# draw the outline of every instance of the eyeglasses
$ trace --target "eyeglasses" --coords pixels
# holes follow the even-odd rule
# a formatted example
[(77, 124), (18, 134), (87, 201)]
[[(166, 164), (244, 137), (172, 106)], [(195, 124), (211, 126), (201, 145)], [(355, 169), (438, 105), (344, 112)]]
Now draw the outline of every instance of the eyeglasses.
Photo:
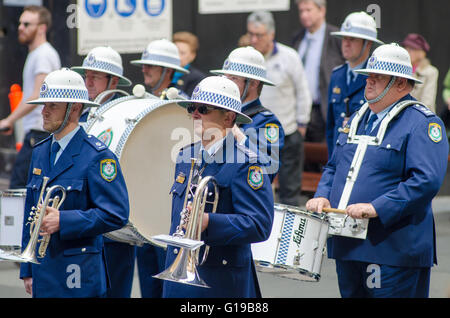
[(25, 28), (28, 28), (28, 26), (33, 25), (38, 25), (43, 23), (39, 23), (23, 22), (19, 21), (18, 23), (18, 27), (20, 27), (20, 25), (24, 25)]
[(210, 111), (218, 109), (218, 108), (211, 106), (203, 104), (191, 104), (186, 107), (188, 113), (190, 114), (194, 113), (196, 109), (197, 109), (200, 114), (204, 115), (209, 113)]

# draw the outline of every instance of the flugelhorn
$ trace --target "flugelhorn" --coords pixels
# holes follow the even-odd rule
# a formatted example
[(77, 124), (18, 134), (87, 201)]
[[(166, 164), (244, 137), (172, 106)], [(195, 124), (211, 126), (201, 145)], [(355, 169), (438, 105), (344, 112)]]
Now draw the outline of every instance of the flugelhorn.
[(40, 264), (36, 257), (36, 251), (37, 243), (42, 242), (43, 246), (38, 247), (43, 251), (44, 256), (50, 238), (45, 238), (45, 235), (42, 240), (39, 240), (39, 233), (43, 219), (46, 213), (46, 209), (52, 199), (51, 198), (54, 191), (60, 190), (63, 194), (62, 199), (57, 198), (55, 206), (59, 207), (65, 199), (66, 193), (64, 187), (57, 185), (50, 187), (47, 191), (44, 200), (43, 197), (49, 178), (47, 177), (43, 177), (43, 182), (39, 198), (35, 208), (33, 206), (27, 224), (30, 224), (30, 238), (26, 247), (21, 254), (11, 253), (3, 253), (0, 258), (16, 262), (29, 262), (37, 264)]
[[(192, 159), (190, 175), (186, 191), (187, 191), (183, 209), (181, 213), (180, 223), (171, 239), (165, 240), (165, 243), (180, 247), (178, 254), (172, 265), (162, 272), (152, 277), (201, 287), (209, 287), (199, 275), (197, 269), (197, 265), (202, 265), (206, 260), (209, 250), (209, 246), (205, 246), (202, 262), (199, 264), (199, 247), (204, 244), (201, 241), (201, 231), (203, 215), (207, 203), (212, 204), (212, 209), (210, 213), (215, 213), (218, 205), (218, 188), (217, 183), (212, 176), (201, 178), (197, 186), (192, 202), (190, 212), (188, 207), (187, 198), (189, 197), (192, 180), (193, 169), (196, 159)], [(209, 192), (209, 186), (210, 182), (214, 188), (214, 192)], [(208, 201), (208, 197), (214, 195), (214, 201)], [(199, 241), (201, 244), (194, 244)], [(182, 230), (185, 229), (184, 236)]]

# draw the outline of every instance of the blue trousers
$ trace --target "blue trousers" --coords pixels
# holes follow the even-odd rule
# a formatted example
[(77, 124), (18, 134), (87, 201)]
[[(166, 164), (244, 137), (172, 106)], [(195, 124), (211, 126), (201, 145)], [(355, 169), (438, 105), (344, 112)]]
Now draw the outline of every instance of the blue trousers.
[(344, 261), (336, 260), (336, 269), (341, 297), (346, 298), (429, 298), (430, 273), (431, 271), (429, 267), (424, 268), (410, 267), (400, 267), (367, 263), (355, 261)]
[(134, 268), (136, 252), (136, 247), (126, 243), (117, 242), (106, 238), (104, 238), (105, 253), (108, 272), (111, 286), (108, 288), (106, 296), (108, 298), (130, 298), (134, 274)]
[(166, 253), (165, 249), (149, 244), (145, 244), (141, 247), (137, 247), (136, 253), (138, 270), (140, 287), (142, 298), (162, 298), (162, 292), (163, 280), (151, 277), (165, 270), (165, 263)]
[(32, 130), (25, 135), (21, 149), (17, 155), (11, 174), (9, 188), (14, 189), (25, 188), (27, 183), (29, 167), (31, 162), (31, 157), (34, 145), (42, 140), (46, 138), (50, 135), (48, 132)]

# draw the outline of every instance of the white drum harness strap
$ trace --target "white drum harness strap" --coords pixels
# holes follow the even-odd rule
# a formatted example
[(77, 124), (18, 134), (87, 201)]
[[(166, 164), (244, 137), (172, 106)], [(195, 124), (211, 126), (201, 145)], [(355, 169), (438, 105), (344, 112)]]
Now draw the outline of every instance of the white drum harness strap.
[[(399, 103), (392, 108), (381, 121), (377, 136), (359, 135), (357, 133), (358, 125), (370, 105), (366, 102), (357, 112), (351, 123), (346, 143), (357, 144), (357, 148), (353, 157), (342, 194), (337, 208), (345, 210), (348, 204), (353, 188), (358, 176), (368, 146), (380, 146), (384, 138), (388, 126), (391, 120), (407, 107), (412, 105), (419, 104), (427, 107), (422, 103), (417, 101), (408, 100)], [(346, 215), (334, 213), (329, 213), (329, 219), (330, 223), (329, 234), (333, 235), (353, 237), (353, 238), (366, 239), (369, 219), (360, 219), (356, 220)]]

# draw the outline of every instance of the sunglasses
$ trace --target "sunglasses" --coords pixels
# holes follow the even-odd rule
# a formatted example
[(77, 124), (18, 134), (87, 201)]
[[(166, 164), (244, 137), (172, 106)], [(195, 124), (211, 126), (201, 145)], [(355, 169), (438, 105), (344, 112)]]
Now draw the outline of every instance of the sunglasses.
[(196, 109), (197, 109), (200, 114), (204, 115), (209, 113), (210, 111), (218, 109), (219, 108), (203, 104), (191, 104), (186, 107), (188, 113), (190, 114), (194, 113)]
[(28, 28), (28, 26), (33, 25), (38, 25), (42, 23), (38, 23), (24, 22), (18, 22), (18, 26), (23, 25), (24, 25), (25, 28)]

